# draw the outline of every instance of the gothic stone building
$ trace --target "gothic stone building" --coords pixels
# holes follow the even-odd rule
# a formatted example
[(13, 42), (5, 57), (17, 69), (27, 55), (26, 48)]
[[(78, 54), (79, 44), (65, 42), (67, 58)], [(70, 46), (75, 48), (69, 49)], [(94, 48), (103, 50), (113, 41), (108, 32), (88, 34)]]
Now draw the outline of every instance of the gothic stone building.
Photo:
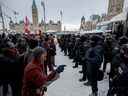
[(123, 13), (124, 1), (125, 0), (109, 0), (108, 9), (108, 15), (110, 19), (115, 16), (121, 13), (122, 11)]
[[(35, 0), (33, 0), (32, 9), (32, 21), (33, 21), (29, 26), (30, 31), (36, 31), (38, 29), (42, 29), (40, 30), (44, 31), (44, 24), (43, 19), (40, 24), (39, 22), (38, 17), (38, 8), (37, 8)], [(51, 20), (49, 21), (50, 22), (45, 24), (46, 26), (46, 31), (53, 30), (51, 31), (57, 32), (61, 32), (62, 24), (60, 21), (57, 21), (56, 23)], [(15, 23), (12, 21), (10, 21), (10, 22), (9, 26), (10, 24), (10, 29), (13, 30), (15, 30), (17, 32), (23, 32), (24, 30), (24, 21), (20, 21), (19, 23)]]

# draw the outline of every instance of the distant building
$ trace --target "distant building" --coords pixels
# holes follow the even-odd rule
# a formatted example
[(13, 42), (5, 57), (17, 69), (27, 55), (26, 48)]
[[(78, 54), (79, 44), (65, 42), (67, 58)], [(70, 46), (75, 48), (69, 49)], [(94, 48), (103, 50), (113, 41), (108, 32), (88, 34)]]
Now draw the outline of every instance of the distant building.
[(98, 22), (94, 21), (86, 21), (85, 26), (85, 31), (90, 31), (96, 29), (96, 26)]
[(92, 22), (91, 21), (87, 21), (85, 25), (85, 31), (88, 31), (92, 29)]
[(90, 21), (85, 21), (85, 17), (84, 16), (81, 18), (80, 31), (89, 31), (95, 29), (96, 29), (96, 25), (98, 22), (100, 18), (100, 16), (98, 15), (94, 15), (90, 16), (91, 21), (90, 19)]
[[(56, 24), (54, 21), (50, 20), (49, 23), (46, 23), (46, 31), (50, 32), (49, 31), (61, 32), (62, 31), (61, 28), (62, 28), (61, 21), (57, 21)], [(39, 25), (43, 31), (44, 28), (44, 24), (43, 19), (42, 21)]]
[(101, 16), (100, 20), (98, 21), (101, 22), (108, 20), (108, 17), (106, 13), (102, 13)]
[(100, 20), (100, 16), (96, 14), (92, 15), (91, 14), (90, 18), (92, 21), (96, 21)]
[[(44, 24), (43, 19), (39, 24), (38, 15), (38, 8), (37, 8), (35, 0), (33, 0), (32, 9), (32, 24), (29, 25), (30, 32), (31, 31), (35, 31), (39, 29), (43, 30), (42, 31), (43, 33), (44, 29)], [(62, 30), (61, 31), (62, 27), (62, 23), (59, 21), (58, 20), (55, 24), (55, 22), (51, 20), (47, 23), (46, 24), (46, 31), (61, 32)], [(19, 23), (15, 23), (11, 20), (9, 24), (11, 30), (14, 30), (18, 32), (23, 32), (24, 30), (24, 21), (20, 21)]]
[(85, 30), (85, 19), (84, 15), (81, 19), (80, 31), (81, 30)]
[(123, 13), (124, 1), (125, 0), (109, 0), (108, 9), (108, 11), (107, 16), (108, 14), (108, 19), (110, 19), (115, 16), (121, 13), (122, 11)]

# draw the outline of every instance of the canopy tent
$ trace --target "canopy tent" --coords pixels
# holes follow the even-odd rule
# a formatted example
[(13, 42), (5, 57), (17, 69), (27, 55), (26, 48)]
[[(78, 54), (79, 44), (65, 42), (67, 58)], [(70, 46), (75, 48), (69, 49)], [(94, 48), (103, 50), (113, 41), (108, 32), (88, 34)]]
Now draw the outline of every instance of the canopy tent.
[(80, 33), (81, 35), (84, 34), (97, 33), (103, 33), (103, 31), (99, 30), (93, 30), (91, 31), (81, 31)]
[(45, 32), (52, 33), (57, 32), (57, 30), (48, 30)]
[(124, 21), (125, 21), (127, 16), (127, 12), (123, 12), (118, 15), (114, 17), (110, 20), (111, 22)]
[(119, 14), (112, 18), (111, 20), (98, 23), (97, 26), (107, 25), (108, 24), (113, 22), (124, 21), (126, 20), (127, 16), (127, 12), (123, 12)]
[(98, 26), (106, 25), (112, 22), (110, 21), (104, 21), (99, 23), (96, 25)]

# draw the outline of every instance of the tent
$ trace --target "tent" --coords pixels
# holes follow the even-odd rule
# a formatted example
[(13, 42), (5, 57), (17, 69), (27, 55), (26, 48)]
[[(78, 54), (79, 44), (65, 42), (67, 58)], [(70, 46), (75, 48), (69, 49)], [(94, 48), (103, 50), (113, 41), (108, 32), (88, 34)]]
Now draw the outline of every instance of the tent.
[(106, 25), (112, 22), (110, 21), (104, 21), (99, 23), (96, 25), (98, 26)]
[(127, 16), (127, 12), (123, 12), (118, 15), (114, 17), (110, 20), (111, 22), (124, 21), (125, 21)]

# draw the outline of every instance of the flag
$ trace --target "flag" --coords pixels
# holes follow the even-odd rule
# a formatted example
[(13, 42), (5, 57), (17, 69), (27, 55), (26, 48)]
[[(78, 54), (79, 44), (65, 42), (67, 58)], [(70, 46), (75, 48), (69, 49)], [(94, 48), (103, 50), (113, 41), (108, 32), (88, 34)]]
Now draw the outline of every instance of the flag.
[(61, 17), (63, 14), (62, 9), (60, 12)]
[(42, 0), (41, 4), (45, 10), (45, 4)]
[(28, 17), (26, 15), (24, 23), (24, 30), (27, 34), (28, 33), (30, 32), (29, 25), (30, 23)]
[(29, 26), (29, 20), (27, 16), (25, 18), (25, 25), (28, 26)]
[(14, 12), (15, 15), (19, 15), (19, 13), (15, 11)]
[(2, 17), (2, 9), (0, 5), (0, 17)]

